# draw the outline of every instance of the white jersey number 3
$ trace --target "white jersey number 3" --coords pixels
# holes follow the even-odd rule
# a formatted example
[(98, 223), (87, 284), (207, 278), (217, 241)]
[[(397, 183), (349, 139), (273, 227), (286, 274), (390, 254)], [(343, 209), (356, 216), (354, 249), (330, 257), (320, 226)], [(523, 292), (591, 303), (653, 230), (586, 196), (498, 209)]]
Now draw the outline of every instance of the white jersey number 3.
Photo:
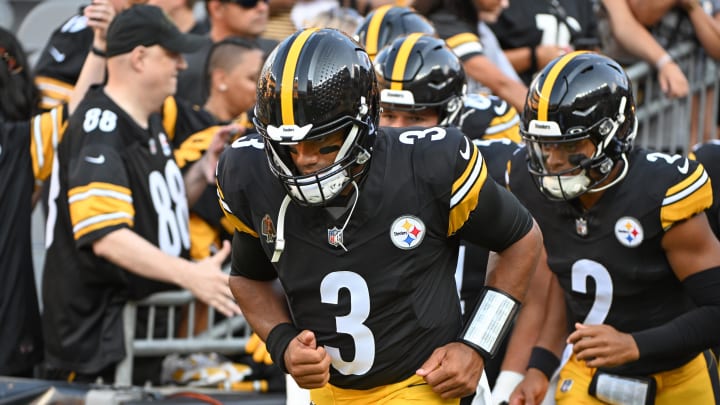
[(364, 323), (370, 313), (369, 291), (366, 283), (362, 277), (356, 273), (347, 271), (329, 273), (321, 282), (320, 290), (322, 303), (337, 304), (340, 290), (345, 289), (350, 292), (350, 312), (346, 315), (336, 317), (336, 329), (338, 333), (350, 335), (353, 339), (355, 347), (355, 358), (350, 361), (343, 360), (339, 349), (335, 347), (325, 346), (326, 350), (331, 357), (333, 367), (344, 375), (361, 375), (367, 373), (371, 368), (374, 362), (375, 346), (373, 333)]

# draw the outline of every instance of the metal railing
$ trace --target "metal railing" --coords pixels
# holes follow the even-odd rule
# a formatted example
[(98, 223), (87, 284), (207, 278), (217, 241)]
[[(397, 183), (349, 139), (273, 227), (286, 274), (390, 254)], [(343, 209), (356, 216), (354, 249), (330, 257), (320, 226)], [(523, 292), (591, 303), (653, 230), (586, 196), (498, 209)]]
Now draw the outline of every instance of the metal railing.
[[(636, 99), (639, 124), (638, 134), (635, 144), (644, 148), (673, 153), (687, 153), (692, 145), (705, 139), (718, 139), (716, 116), (718, 109), (718, 98), (720, 83), (718, 63), (701, 53), (695, 43), (688, 42), (677, 45), (669, 50), (674, 59), (687, 75), (690, 87), (690, 94), (684, 98), (670, 99), (663, 95), (657, 79), (657, 72), (644, 62), (637, 63), (625, 69), (631, 79)], [(712, 127), (706, 127), (704, 117), (707, 113), (714, 114)], [(692, 111), (693, 101), (697, 106), (697, 112), (693, 115)]]
[[(223, 354), (235, 354), (243, 352), (251, 331), (245, 319), (241, 316), (222, 319), (215, 323), (215, 309), (208, 307), (208, 327), (200, 333), (193, 333), (195, 326), (196, 301), (190, 291), (177, 291), (157, 293), (139, 302), (127, 302), (123, 311), (124, 334), (126, 358), (116, 367), (115, 384), (121, 386), (131, 386), (134, 357), (153, 356), (160, 356), (173, 353), (186, 354), (202, 352), (215, 352)], [(147, 319), (145, 327), (145, 336), (136, 336), (137, 313), (139, 307), (147, 307)], [(167, 310), (167, 318), (162, 320), (166, 323), (166, 334), (162, 338), (154, 334), (158, 310)], [(177, 322), (183, 312), (187, 314), (186, 337), (178, 337)], [(181, 311), (184, 306), (187, 310)]]

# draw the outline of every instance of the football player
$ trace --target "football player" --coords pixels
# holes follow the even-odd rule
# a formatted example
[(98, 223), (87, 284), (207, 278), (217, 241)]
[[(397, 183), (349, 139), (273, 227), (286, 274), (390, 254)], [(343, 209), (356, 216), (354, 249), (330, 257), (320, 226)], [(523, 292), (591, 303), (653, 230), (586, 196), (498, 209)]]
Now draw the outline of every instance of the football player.
[[(380, 121), (381, 126), (401, 127), (419, 126), (426, 127), (451, 125), (460, 127), (465, 135), (471, 138), (482, 154), (488, 166), (488, 172), (498, 183), (503, 184), (507, 162), (519, 147), (514, 141), (519, 141), (519, 117), (515, 109), (497, 97), (477, 94), (465, 95), (465, 76), (461, 62), (442, 40), (420, 34), (412, 34), (397, 39), (383, 49), (374, 60), (380, 91), (381, 114)], [(474, 308), (478, 296), (485, 284), (489, 251), (483, 247), (462, 242), (459, 251), (456, 278), (463, 308)], [(503, 356), (502, 348), (500, 354), (484, 365), (489, 385), (494, 386)], [(536, 334), (526, 333), (532, 343)]]
[(365, 48), (371, 60), (387, 45), (399, 37), (415, 33), (422, 33), (434, 36), (436, 32), (432, 24), (424, 17), (418, 14), (412, 8), (396, 6), (388, 4), (377, 8), (366, 16), (362, 22), (357, 28), (354, 34), (354, 38)]
[[(560, 363), (557, 357), (567, 342), (569, 355), (561, 367), (555, 397), (558, 404), (596, 403), (637, 404), (718, 403), (719, 396), (717, 366), (709, 349), (720, 342), (720, 244), (713, 234), (704, 211), (712, 204), (711, 180), (701, 164), (680, 156), (632, 148), (637, 126), (631, 83), (625, 71), (611, 58), (588, 52), (574, 52), (553, 60), (532, 82), (521, 124), (521, 133), (527, 146), (527, 155), (515, 155), (508, 176), (508, 186), (533, 213), (543, 230), (548, 266), (554, 276), (548, 295), (548, 311), (557, 321), (547, 321), (531, 354), (526, 375), (511, 397), (511, 404), (540, 403), (548, 386), (548, 380)], [(562, 321), (567, 305), (567, 324)]]
[[(242, 137), (223, 153), (218, 168), (218, 191), (221, 205), (236, 229), (233, 241), (231, 288), (250, 325), (266, 343), (273, 361), (294, 377), (300, 387), (310, 389), (314, 403), (376, 403), (390, 400), (456, 404), (476, 389), (482, 370), (483, 357), (494, 354), (519, 306), (540, 250), (541, 238), (532, 218), (511, 194), (489, 179), (483, 158), (474, 145), (456, 128), (377, 129), (379, 92), (369, 57), (359, 44), (336, 29), (306, 29), (284, 40), (267, 59), (258, 82), (255, 126), (262, 137)], [(463, 326), (454, 276), (459, 239), (464, 238), (499, 251), (498, 264), (471, 319)]]
[(464, 70), (460, 61), (441, 39), (419, 33), (411, 34), (397, 38), (381, 50), (374, 60), (374, 65), (378, 79), (382, 112), (380, 116), (380, 125), (396, 127), (451, 125), (461, 128), (463, 132), (472, 139), (497, 139), (506, 138), (516, 142), (520, 142), (519, 129), (519, 117), (516, 110), (504, 101), (496, 97), (477, 94), (466, 96), (466, 83)]

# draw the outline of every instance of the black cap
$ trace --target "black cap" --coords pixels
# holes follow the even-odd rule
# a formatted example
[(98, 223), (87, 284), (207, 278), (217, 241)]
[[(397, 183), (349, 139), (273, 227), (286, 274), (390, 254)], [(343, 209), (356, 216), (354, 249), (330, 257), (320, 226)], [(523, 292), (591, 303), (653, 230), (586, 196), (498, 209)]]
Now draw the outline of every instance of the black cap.
[(159, 45), (168, 50), (179, 53), (190, 53), (196, 51), (207, 41), (205, 37), (193, 34), (182, 34), (161, 8), (151, 5), (137, 4), (119, 13), (110, 24), (107, 34), (107, 46), (106, 55), (110, 57), (130, 52), (137, 46), (146, 46)]

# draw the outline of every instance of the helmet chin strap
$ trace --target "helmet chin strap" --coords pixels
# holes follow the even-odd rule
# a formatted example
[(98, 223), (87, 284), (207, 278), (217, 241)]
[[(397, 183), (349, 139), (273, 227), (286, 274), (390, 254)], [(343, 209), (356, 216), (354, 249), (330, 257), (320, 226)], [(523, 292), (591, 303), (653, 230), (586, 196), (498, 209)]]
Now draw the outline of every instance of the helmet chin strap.
[[(277, 263), (279, 260), (284, 250), (285, 246), (284, 230), (287, 208), (292, 200), (290, 196), (286, 194), (281, 204), (278, 215), (277, 224), (275, 245), (273, 255), (271, 259), (271, 263)], [(353, 203), (349, 213), (342, 227), (339, 231), (339, 238), (340, 242), (344, 239), (342, 236), (351, 218), (359, 198), (359, 188), (356, 182), (352, 181), (351, 183), (355, 190)], [(348, 250), (342, 242), (338, 244), (347, 252)]]

